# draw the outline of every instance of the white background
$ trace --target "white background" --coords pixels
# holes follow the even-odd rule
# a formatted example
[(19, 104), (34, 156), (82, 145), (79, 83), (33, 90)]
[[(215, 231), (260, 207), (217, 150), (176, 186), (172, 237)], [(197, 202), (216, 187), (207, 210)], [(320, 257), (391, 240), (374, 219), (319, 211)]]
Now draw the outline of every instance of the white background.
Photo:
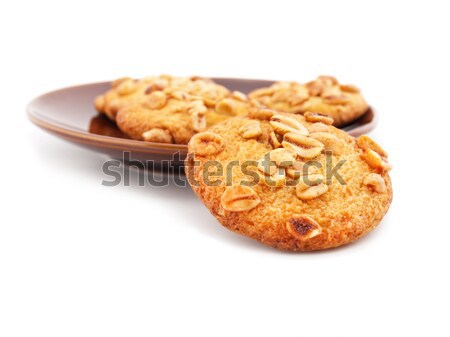
[[(450, 238), (448, 165), (450, 88), (449, 13), (444, 1), (366, 2), (360, 1), (252, 2), (230, 1), (203, 1), (116, 2), (4, 1), (0, 6), (1, 61), (0, 68), (1, 126), (0, 336), (303, 336), (449, 336), (449, 244)], [(379, 228), (357, 243), (330, 251), (302, 254), (285, 254), (223, 229), (188, 188), (110, 187), (101, 186), (103, 156), (69, 144), (36, 128), (26, 119), (25, 106), (32, 98), (44, 92), (68, 85), (113, 79), (124, 75), (137, 77), (161, 73), (306, 81), (320, 74), (330, 74), (361, 87), (367, 99), (382, 114), (378, 127), (371, 135), (390, 153), (394, 191), (393, 205)]]

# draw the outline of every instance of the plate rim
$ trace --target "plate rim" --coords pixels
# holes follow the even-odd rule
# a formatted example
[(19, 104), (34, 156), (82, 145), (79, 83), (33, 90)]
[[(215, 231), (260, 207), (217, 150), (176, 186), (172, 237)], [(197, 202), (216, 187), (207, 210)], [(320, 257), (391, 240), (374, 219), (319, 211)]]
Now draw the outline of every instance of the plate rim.
[(122, 149), (125, 147), (136, 150), (153, 153), (158, 149), (164, 152), (168, 150), (183, 151), (187, 151), (187, 145), (181, 144), (171, 144), (151, 142), (145, 142), (137, 140), (102, 135), (91, 133), (86, 130), (82, 130), (60, 122), (55, 121), (50, 118), (39, 113), (34, 107), (40, 100), (44, 99), (48, 96), (53, 95), (66, 90), (89, 86), (102, 85), (106, 85), (111, 83), (111, 81), (102, 81), (69, 86), (47, 92), (36, 97), (28, 103), (26, 109), (27, 115), (31, 122), (43, 129), (52, 133), (57, 134), (66, 138), (80, 141), (86, 144), (90, 144), (94, 143), (103, 147), (115, 149)]

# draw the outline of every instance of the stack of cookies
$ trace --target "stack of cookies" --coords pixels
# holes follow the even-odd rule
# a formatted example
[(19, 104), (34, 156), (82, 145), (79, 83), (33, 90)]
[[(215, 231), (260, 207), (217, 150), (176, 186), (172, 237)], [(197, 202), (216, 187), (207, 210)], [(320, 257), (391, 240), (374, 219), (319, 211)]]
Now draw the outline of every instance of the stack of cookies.
[(292, 251), (320, 250), (340, 246), (356, 240), (372, 230), (381, 220), (387, 211), (392, 199), (392, 188), (388, 173), (391, 168), (387, 160), (387, 153), (367, 135), (355, 139), (336, 127), (345, 125), (364, 114), (368, 106), (358, 89), (351, 85), (342, 85), (333, 77), (323, 76), (305, 84), (293, 82), (278, 82), (269, 87), (257, 89), (247, 95), (230, 90), (208, 79), (160, 76), (134, 80), (128, 78), (115, 81), (111, 90), (96, 99), (95, 108), (116, 122), (120, 129), (134, 139), (153, 142), (188, 144), (188, 155), (186, 161), (186, 175), (195, 193), (221, 224), (233, 231), (250, 237), (275, 248)]
[(96, 109), (113, 120), (122, 131), (133, 139), (154, 142), (186, 144), (194, 134), (205, 130), (209, 127), (231, 117), (244, 115), (250, 102), (248, 97), (243, 93), (235, 91), (233, 92), (209, 79), (196, 77), (186, 78), (173, 77), (168, 75), (163, 75), (158, 77), (148, 77), (138, 80), (127, 78), (118, 79), (112, 83), (112, 88), (106, 93), (97, 97), (95, 101)]

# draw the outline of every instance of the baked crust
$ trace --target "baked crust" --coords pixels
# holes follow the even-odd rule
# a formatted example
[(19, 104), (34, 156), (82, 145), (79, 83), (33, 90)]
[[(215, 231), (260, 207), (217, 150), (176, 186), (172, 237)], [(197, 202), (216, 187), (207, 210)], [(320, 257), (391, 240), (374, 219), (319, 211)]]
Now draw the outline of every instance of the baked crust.
[(338, 127), (348, 124), (364, 114), (368, 110), (368, 105), (358, 89), (352, 85), (344, 85), (339, 83), (334, 77), (328, 76), (319, 76), (316, 80), (303, 84), (295, 82), (277, 82), (269, 87), (257, 89), (251, 92), (249, 96), (265, 106), (283, 112), (287, 112), (299, 114), (303, 114), (308, 111), (312, 112), (316, 112), (330, 116), (334, 119), (334, 125)]
[[(377, 226), (389, 208), (392, 198), (392, 188), (387, 166), (372, 166), (367, 162), (365, 154), (371, 151), (367, 135), (358, 143), (355, 139), (337, 128), (320, 123), (309, 123), (302, 115), (275, 114), (293, 118), (307, 129), (313, 131), (321, 124), (320, 133), (328, 133), (333, 140), (332, 144), (325, 144), (321, 153), (312, 159), (325, 166), (327, 157), (323, 152), (329, 150), (331, 145), (340, 150), (329, 156), (335, 166), (341, 159), (346, 161), (338, 171), (347, 184), (343, 185), (334, 178), (329, 186), (318, 189), (312, 189), (305, 192), (303, 187), (290, 186), (272, 187), (261, 181), (253, 186), (241, 188), (242, 182), (253, 179), (237, 168), (233, 169), (230, 186), (226, 186), (225, 177), (216, 177), (214, 186), (204, 180), (204, 170), (208, 161), (218, 161), (224, 169), (232, 161), (260, 160), (267, 152), (275, 150), (269, 141), (273, 128), (268, 118), (276, 113), (265, 110), (251, 112), (248, 117), (240, 117), (232, 118), (214, 126), (205, 133), (199, 133), (189, 142), (186, 163), (186, 174), (193, 189), (200, 199), (223, 226), (231, 230), (259, 241), (265, 244), (282, 250), (295, 251), (308, 251), (332, 248), (349, 243), (365, 235)], [(261, 132), (259, 136), (249, 139), (243, 138), (239, 131), (250, 122), (260, 122)], [(326, 176), (325, 168), (321, 167), (313, 173)], [(315, 134), (310, 132), (304, 137), (311, 138)], [(381, 157), (383, 163), (387, 161), (384, 153)], [(297, 157), (297, 162), (306, 162)]]

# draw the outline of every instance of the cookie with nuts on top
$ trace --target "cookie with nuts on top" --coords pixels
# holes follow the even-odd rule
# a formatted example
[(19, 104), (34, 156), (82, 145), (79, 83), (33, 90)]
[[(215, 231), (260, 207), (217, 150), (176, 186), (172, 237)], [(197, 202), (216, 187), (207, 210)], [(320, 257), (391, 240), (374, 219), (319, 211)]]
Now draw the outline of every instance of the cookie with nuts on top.
[(209, 101), (210, 105), (224, 97), (230, 92), (224, 87), (217, 84), (210, 79), (197, 77), (176, 77), (168, 75), (162, 75), (160, 76), (150, 76), (137, 80), (126, 77), (117, 79), (111, 83), (112, 88), (105, 93), (96, 97), (94, 104), (97, 111), (106, 115), (112, 120), (115, 120), (117, 114), (120, 109), (135, 103), (155, 91), (165, 90), (171, 88), (179, 88), (193, 95), (198, 95)]
[(180, 78), (165, 75), (158, 77), (145, 78), (139, 81), (128, 79), (119, 80), (113, 83), (113, 88), (105, 94), (98, 97), (95, 102), (97, 109), (116, 121), (118, 127), (126, 134), (134, 139), (154, 142), (186, 144), (193, 135), (229, 117), (241, 115), (247, 111), (246, 107), (249, 103), (247, 96), (239, 92), (232, 92), (211, 80), (197, 77), (187, 78)]
[(378, 225), (389, 208), (392, 198), (392, 190), (386, 152), (370, 138), (364, 135), (356, 139), (331, 125), (333, 121), (330, 117), (309, 112), (302, 116), (261, 108), (250, 108), (248, 116), (232, 118), (214, 126), (206, 132), (196, 134), (189, 142), (186, 163), (186, 174), (194, 191), (219, 222), (230, 230), (257, 240), (265, 244), (282, 250), (295, 251), (305, 251), (327, 249), (347, 244), (365, 235)]
[(265, 106), (278, 111), (302, 114), (308, 111), (312, 112), (316, 112), (327, 115), (333, 118), (335, 126), (340, 127), (348, 124), (364, 114), (369, 108), (359, 89), (352, 85), (344, 85), (339, 83), (334, 77), (328, 76), (319, 76), (316, 80), (303, 84), (295, 82), (277, 82), (269, 87), (256, 89), (248, 95)]

